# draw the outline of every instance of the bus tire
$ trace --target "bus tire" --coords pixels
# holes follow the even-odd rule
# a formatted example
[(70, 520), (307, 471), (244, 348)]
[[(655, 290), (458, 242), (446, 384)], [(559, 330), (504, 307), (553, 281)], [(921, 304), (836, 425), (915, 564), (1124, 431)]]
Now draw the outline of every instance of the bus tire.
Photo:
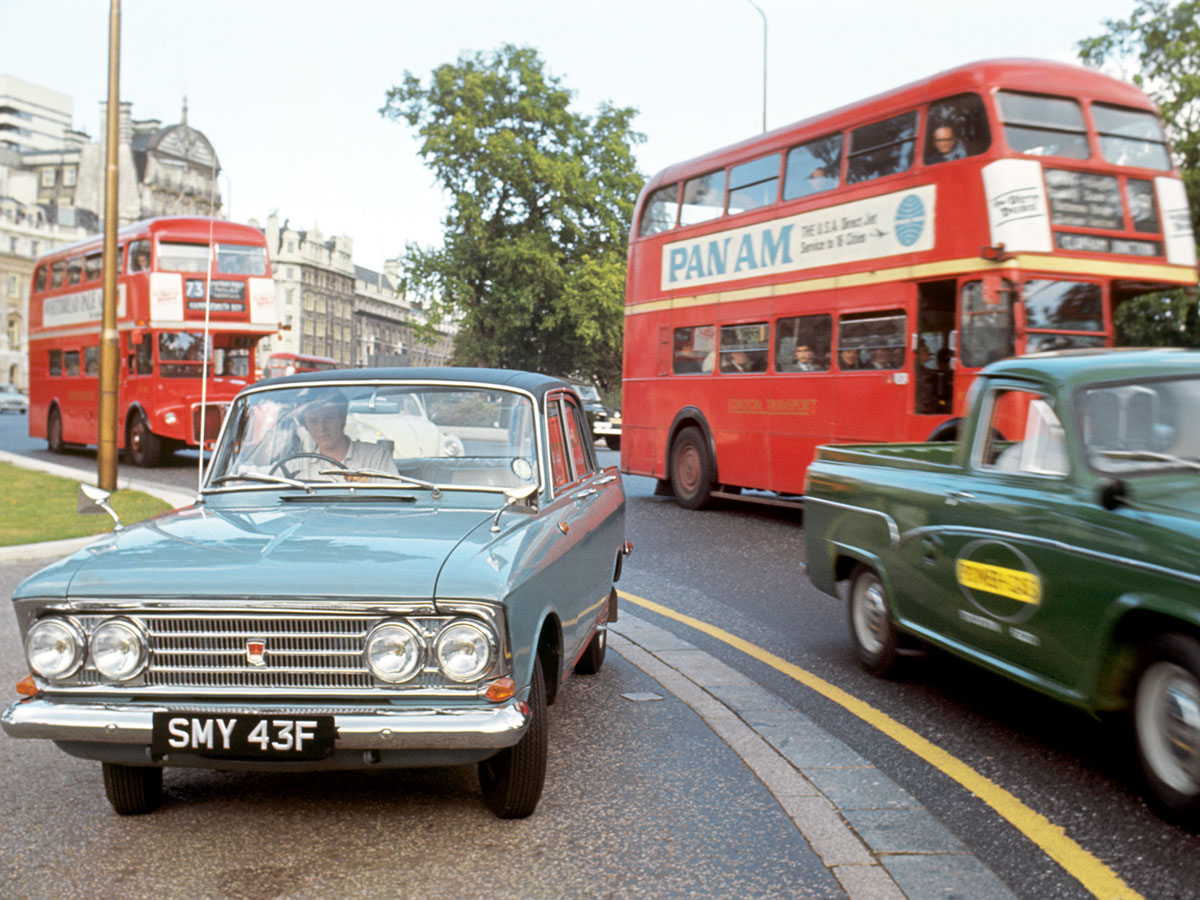
[(64, 444), (63, 439), (62, 418), (59, 410), (56, 406), (52, 406), (48, 415), (47, 426), (47, 438), (48, 450), (54, 453), (58, 453), (62, 452)]
[(134, 413), (129, 424), (126, 445), (130, 460), (139, 467), (152, 467), (157, 465), (160, 459), (162, 450), (162, 443), (160, 438), (152, 432), (144, 414), (139, 411)]
[(695, 426), (688, 426), (681, 430), (672, 445), (670, 478), (673, 491), (678, 503), (686, 509), (697, 510), (709, 505), (715, 484), (713, 465), (703, 434)]

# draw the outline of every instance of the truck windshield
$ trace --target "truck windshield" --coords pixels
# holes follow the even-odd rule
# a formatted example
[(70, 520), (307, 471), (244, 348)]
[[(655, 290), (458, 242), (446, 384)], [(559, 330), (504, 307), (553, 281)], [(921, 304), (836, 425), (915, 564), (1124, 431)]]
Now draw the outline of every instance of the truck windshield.
[(1125, 475), (1183, 467), (1194, 468), (1200, 460), (1200, 378), (1176, 378), (1095, 387), (1081, 391), (1076, 398), (1075, 405), (1090, 465), (1100, 472)]

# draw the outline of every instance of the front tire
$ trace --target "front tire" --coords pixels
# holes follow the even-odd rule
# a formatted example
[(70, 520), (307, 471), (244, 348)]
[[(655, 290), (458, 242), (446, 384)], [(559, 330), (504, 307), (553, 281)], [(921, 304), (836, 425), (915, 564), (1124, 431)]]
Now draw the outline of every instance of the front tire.
[(49, 452), (58, 453), (62, 452), (64, 443), (63, 438), (62, 420), (60, 412), (57, 407), (52, 407), (49, 414), (47, 424), (47, 442)]
[(686, 509), (696, 510), (704, 508), (709, 504), (715, 484), (714, 469), (703, 434), (695, 426), (688, 426), (681, 431), (672, 446), (670, 480), (677, 502)]
[(1194, 820), (1200, 811), (1200, 642), (1184, 635), (1168, 634), (1154, 641), (1147, 650), (1144, 663), (1137, 678), (1134, 705), (1134, 733), (1141, 770), (1152, 801), (1166, 817), (1177, 820)]
[(533, 813), (540, 798), (544, 784), (548, 749), (548, 733), (546, 725), (546, 689), (541, 661), (536, 658), (533, 671), (529, 702), (530, 720), (523, 735), (518, 743), (479, 763), (478, 772), (485, 805), (499, 818), (524, 818)]
[(848, 615), (851, 634), (859, 660), (868, 673), (881, 677), (888, 675), (895, 667), (898, 654), (898, 637), (891, 618), (890, 604), (884, 585), (877, 573), (869, 567), (858, 565), (851, 576), (848, 609)]
[(125, 816), (146, 814), (154, 810), (160, 804), (163, 772), (160, 767), (137, 767), (108, 763), (102, 763), (106, 795), (113, 809), (117, 814)]
[(129, 425), (126, 446), (131, 462), (140, 467), (152, 467), (157, 465), (161, 457), (162, 444), (160, 438), (152, 432), (144, 414), (140, 412), (135, 412)]
[(604, 439), (606, 445), (610, 450), (617, 451), (620, 449), (621, 440), (619, 435), (606, 435)]

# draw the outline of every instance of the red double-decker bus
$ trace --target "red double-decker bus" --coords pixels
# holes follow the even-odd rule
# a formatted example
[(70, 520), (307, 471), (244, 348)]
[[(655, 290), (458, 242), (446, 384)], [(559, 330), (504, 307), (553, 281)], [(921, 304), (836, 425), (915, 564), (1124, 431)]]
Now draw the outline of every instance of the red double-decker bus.
[(624, 345), (622, 472), (653, 476), (685, 506), (694, 509), (721, 495), (791, 503), (802, 493), (805, 471), (817, 444), (839, 441), (913, 441), (953, 439), (967, 387), (978, 368), (1005, 356), (1054, 348), (1111, 346), (1114, 308), (1141, 293), (1197, 283), (1196, 248), (1184, 190), (1153, 102), (1132, 85), (1075, 66), (1026, 60), (999, 60), (967, 65), (670, 167), (650, 179), (636, 205), (629, 252)]
[(342, 367), (341, 363), (332, 358), (323, 356), (285, 352), (270, 353), (262, 369), (262, 379), (307, 372), (332, 370)]
[[(256, 342), (279, 328), (274, 288), (264, 235), (254, 227), (204, 218), (157, 218), (125, 226), (118, 233), (118, 283), (117, 314), (121, 357), (118, 402), (118, 442), (134, 464), (154, 466), (165, 451), (215, 440), (226, 406), (240, 388), (253, 381)], [(34, 266), (29, 325), (30, 436), (45, 438), (53, 452), (67, 444), (97, 444), (99, 343), (102, 302), (103, 238), (98, 237), (47, 253)]]

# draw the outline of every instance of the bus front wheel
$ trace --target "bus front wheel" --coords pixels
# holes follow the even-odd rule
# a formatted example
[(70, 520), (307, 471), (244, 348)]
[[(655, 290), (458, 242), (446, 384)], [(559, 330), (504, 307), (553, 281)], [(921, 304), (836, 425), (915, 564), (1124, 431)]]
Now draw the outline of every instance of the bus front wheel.
[(63, 435), (61, 415), (57, 407), (52, 407), (49, 414), (47, 424), (47, 442), (49, 451), (56, 453), (62, 452), (63, 448)]
[(137, 411), (133, 416), (128, 432), (126, 446), (131, 461), (136, 465), (142, 467), (153, 467), (159, 462), (162, 446), (160, 438), (152, 432), (144, 415)]
[(685, 508), (694, 510), (703, 508), (708, 505), (715, 482), (712, 463), (703, 434), (694, 425), (683, 429), (676, 438), (671, 450), (671, 469), (670, 476), (672, 488), (678, 503)]

